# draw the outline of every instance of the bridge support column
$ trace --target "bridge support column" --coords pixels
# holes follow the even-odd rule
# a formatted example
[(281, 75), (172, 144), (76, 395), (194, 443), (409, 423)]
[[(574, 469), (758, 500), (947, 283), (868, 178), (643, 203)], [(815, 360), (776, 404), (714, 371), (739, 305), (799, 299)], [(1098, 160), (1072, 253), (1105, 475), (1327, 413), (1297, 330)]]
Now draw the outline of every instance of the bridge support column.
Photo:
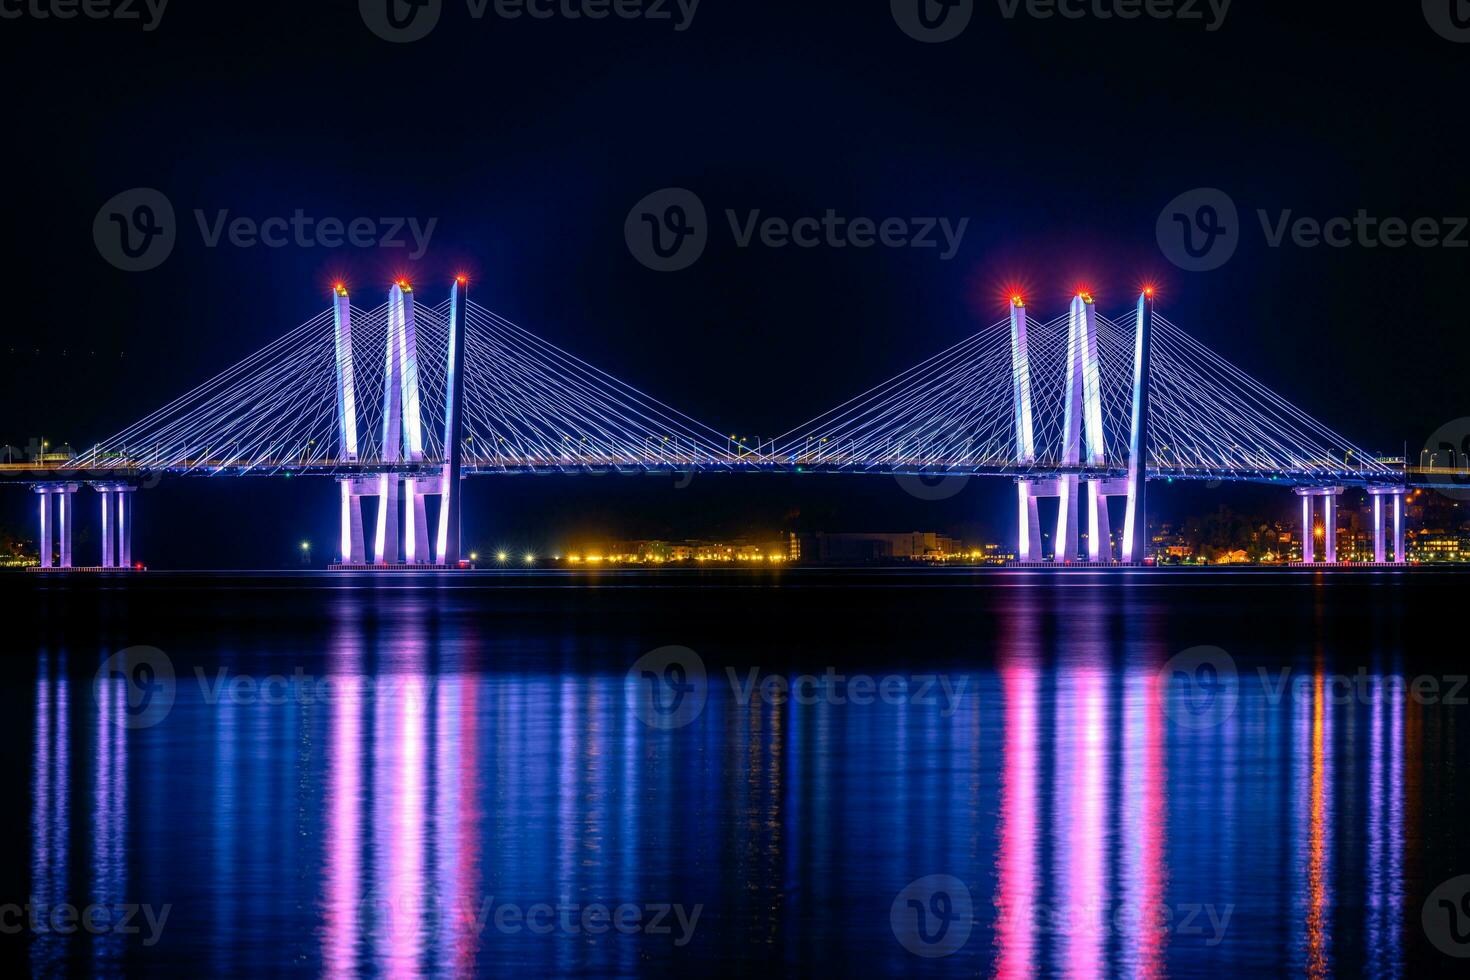
[(1404, 527), (1404, 492), (1393, 495), (1394, 553), (1394, 563), (1401, 565), (1407, 564), (1407, 558)]
[(1406, 564), (1403, 513), (1403, 501), (1407, 492), (1405, 487), (1389, 486), (1367, 488), (1373, 502), (1373, 521), (1374, 561), (1379, 564), (1388, 564), (1388, 547), (1389, 523), (1392, 523), (1393, 545), (1393, 564)]
[(341, 498), (340, 559), (343, 563), (358, 565), (366, 563), (361, 496), (353, 492), (353, 481), (349, 479), (339, 480)]
[(430, 542), (428, 536), (425, 503), (425, 495), (419, 491), (418, 481), (411, 477), (404, 480), (405, 527), (404, 532), (404, 561), (408, 564), (422, 564), (431, 563)]
[(57, 490), (58, 504), (58, 523), (60, 540), (58, 568), (73, 568), (73, 556), (72, 549), (74, 518), (74, 495), (78, 487), (72, 483), (61, 487)]
[(1320, 487), (1310, 488), (1302, 487), (1295, 490), (1302, 500), (1303, 551), (1302, 561), (1307, 564), (1316, 563), (1317, 545), (1315, 534), (1315, 498), (1324, 498), (1323, 554), (1326, 562), (1330, 564), (1336, 563), (1338, 555), (1336, 539), (1337, 519), (1337, 496), (1343, 492), (1341, 487)]
[(101, 499), (101, 568), (116, 568), (116, 555), (114, 542), (115, 528), (115, 514), (114, 491), (107, 487), (99, 487), (98, 491)]
[(1315, 563), (1315, 536), (1313, 496), (1308, 493), (1301, 493), (1302, 507), (1302, 561), (1307, 564)]
[(398, 474), (380, 475), (379, 504), (375, 542), (375, 560), (377, 564), (397, 564), (399, 560), (399, 526), (401, 518), (400, 481)]
[(54, 553), (52, 507), (52, 489), (42, 486), (33, 487), (39, 501), (39, 531), (38, 536), (39, 568), (51, 568), (54, 564)]
[(1017, 560), (1023, 562), (1043, 561), (1038, 507), (1034, 483), (1027, 481), (1017, 483), (1019, 508)]
[(128, 486), (115, 487), (117, 526), (117, 567), (132, 568), (132, 549), (131, 544), (133, 521), (133, 488)]
[(1113, 560), (1113, 553), (1110, 522), (1107, 501), (1102, 481), (1092, 480), (1087, 483), (1088, 497), (1089, 535), (1088, 556), (1091, 562), (1109, 562)]
[(1078, 559), (1078, 479), (1074, 474), (1058, 478), (1059, 506), (1056, 536), (1054, 544), (1054, 560), (1058, 562), (1070, 562)]
[(1324, 505), (1324, 521), (1325, 561), (1329, 564), (1336, 564), (1338, 560), (1337, 535), (1338, 524), (1337, 517), (1337, 496), (1331, 493), (1325, 496)]

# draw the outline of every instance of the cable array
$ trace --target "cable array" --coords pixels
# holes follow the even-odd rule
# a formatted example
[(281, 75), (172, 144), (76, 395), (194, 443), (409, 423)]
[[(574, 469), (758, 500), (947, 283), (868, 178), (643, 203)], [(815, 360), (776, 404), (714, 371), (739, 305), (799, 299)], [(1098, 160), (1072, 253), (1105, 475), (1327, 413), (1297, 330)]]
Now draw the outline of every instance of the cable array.
[[(469, 471), (507, 472), (615, 468), (788, 468), (846, 472), (1042, 473), (1062, 467), (1068, 367), (1068, 317), (1026, 321), (1030, 399), (1035, 460), (1022, 459), (1017, 433), (1015, 372), (1009, 320), (998, 322), (773, 441), (768, 452), (754, 452), (472, 301), (465, 310), (463, 461)], [(385, 461), (383, 416), (389, 305), (352, 310), (352, 343), (358, 450), (355, 459), (345, 457), (338, 408), (333, 315), (326, 311), (82, 455), (76, 466), (179, 472), (353, 471)], [(1151, 475), (1202, 479), (1372, 482), (1391, 479), (1395, 472), (1161, 317), (1156, 315), (1151, 349), (1149, 470)], [(1104, 471), (1124, 470), (1130, 449), (1135, 325), (1131, 315), (1118, 321), (1097, 316), (1097, 377), (1084, 379), (1097, 396), (1104, 433)], [(451, 304), (415, 306), (415, 344), (424, 463), (442, 462)]]

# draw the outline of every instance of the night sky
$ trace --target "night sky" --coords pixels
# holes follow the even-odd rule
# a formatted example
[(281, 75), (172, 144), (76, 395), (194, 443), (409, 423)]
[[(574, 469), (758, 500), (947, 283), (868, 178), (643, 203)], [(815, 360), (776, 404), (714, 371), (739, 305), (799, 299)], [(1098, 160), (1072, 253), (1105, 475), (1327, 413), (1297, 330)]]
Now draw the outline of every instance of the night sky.
[[(981, 1), (960, 37), (925, 45), (901, 31), (889, 3), (701, 0), (691, 20), (670, 0), (667, 19), (472, 18), (464, 0), (447, 0), (437, 27), (416, 43), (391, 44), (368, 30), (356, 2), (172, 2), (151, 32), (136, 20), (0, 19), (0, 75), (7, 91), (6, 380), (0, 440), (23, 447), (34, 435), (83, 447), (113, 433), (325, 308), (329, 282), (343, 276), (365, 308), (401, 273), (434, 302), (455, 271), (468, 270), (476, 300), (721, 431), (773, 437), (1004, 316), (1006, 284), (1024, 282), (1039, 316), (1060, 314), (1077, 283), (1090, 284), (1104, 313), (1123, 313), (1145, 280), (1159, 282), (1166, 316), (1360, 445), (1396, 456), (1467, 412), (1465, 278), (1470, 230), (1457, 247), (1270, 247), (1256, 213), (1441, 220), (1470, 215), (1463, 102), (1470, 47), (1439, 36), (1418, 4), (1235, 2), (1216, 31), (1204, 20), (1038, 19)], [(599, 530), (678, 537), (811, 525), (831, 530), (947, 530), (1010, 537), (1007, 484), (978, 481), (945, 502), (918, 501), (889, 478), (722, 477), (676, 489), (670, 477), (476, 480), (470, 491), (466, 546), (556, 548)], [(138, 502), (138, 553), (157, 564), (278, 564), (306, 537), (328, 551), (336, 516), (329, 482), (197, 480), (153, 490)], [(724, 211), (740, 216), (970, 219), (953, 259), (936, 249), (737, 246)], [(437, 218), (426, 254), (411, 261), (412, 248), (207, 246), (194, 212), (232, 217)], [(623, 237), (634, 203), (667, 186), (692, 189), (709, 211), (709, 247), (689, 269), (657, 273), (636, 261)], [(1155, 222), (1174, 197), (1201, 186), (1224, 189), (1240, 210), (1239, 251), (1215, 271), (1183, 272), (1161, 253)], [(176, 211), (177, 241), (166, 262), (147, 272), (121, 272), (99, 254), (92, 223), (106, 200), (136, 186), (161, 190)], [(29, 531), (29, 496), (7, 490), (2, 522)], [(1223, 491), (1216, 498), (1290, 513), (1289, 500)], [(1160, 513), (1184, 505), (1158, 492)]]

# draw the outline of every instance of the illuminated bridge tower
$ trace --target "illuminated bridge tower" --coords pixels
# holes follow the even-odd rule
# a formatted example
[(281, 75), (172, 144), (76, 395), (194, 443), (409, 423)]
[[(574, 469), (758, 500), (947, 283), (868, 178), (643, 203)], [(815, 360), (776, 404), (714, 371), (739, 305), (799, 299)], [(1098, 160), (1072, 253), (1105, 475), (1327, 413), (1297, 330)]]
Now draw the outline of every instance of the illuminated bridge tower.
[(452, 287), (448, 327), (446, 395), (444, 442), (445, 461), (441, 478), (441, 500), (437, 539), (438, 562), (443, 565), (456, 566), (461, 561), (462, 538), (462, 479), (465, 321), (467, 306), (467, 277), (458, 275)]
[[(1043, 560), (1036, 500), (1041, 497), (1057, 497), (1059, 501), (1054, 554), (1055, 562), (1068, 563), (1082, 560), (1079, 552), (1082, 470), (1101, 471), (1108, 467), (1104, 436), (1097, 313), (1093, 297), (1083, 291), (1074, 298), (1068, 317), (1067, 362), (1060, 472), (1055, 480), (1043, 482), (1023, 480), (1018, 483), (1019, 524), (1017, 558), (1023, 562)], [(1013, 297), (1011, 321), (1013, 393), (1019, 463), (1024, 467), (1036, 463), (1031, 378), (1025, 309), (1021, 297)], [(1125, 484), (1090, 474), (1086, 480), (1087, 561), (1108, 562), (1114, 561), (1107, 499), (1126, 492)]]
[(1151, 287), (1144, 290), (1138, 301), (1135, 329), (1135, 349), (1129, 460), (1126, 481), (1126, 507), (1121, 560), (1125, 563), (1143, 563), (1148, 559), (1150, 540), (1148, 528), (1146, 497), (1151, 408), (1149, 399), (1150, 391), (1154, 310), (1154, 291)]
[[(461, 275), (453, 283), (450, 307), (444, 429), (446, 456), (441, 472), (426, 471), (414, 292), (408, 281), (398, 280), (390, 291), (384, 357), (380, 473), (339, 479), (341, 499), (341, 567), (416, 565), (458, 565), (461, 553), (461, 489), (463, 450), (464, 352), (467, 304), (467, 279)], [(334, 303), (339, 459), (344, 468), (353, 469), (363, 463), (358, 434), (357, 397), (353, 356), (351, 303), (344, 285), (334, 287)], [(378, 505), (370, 558), (364, 537), (362, 497), (377, 497)], [(441, 495), (436, 536), (431, 539), (428, 527), (426, 497)]]
[[(400, 279), (390, 290), (384, 382), (382, 461), (387, 470), (379, 476), (379, 504), (373, 557), (378, 565), (396, 565), (401, 560), (409, 565), (430, 562), (424, 496), (429, 488), (420, 486), (414, 465), (423, 461), (422, 423), (420, 413), (416, 319), (412, 286)], [(399, 471), (394, 464), (410, 464)], [(404, 510), (400, 532), (400, 512)]]
[[(1017, 462), (1024, 468), (1036, 463), (1036, 455), (1026, 308), (1022, 296), (1013, 296), (1011, 306), (1011, 343), (1013, 378), (1013, 398), (1017, 445)], [(1037, 498), (1040, 494), (1037, 482), (1022, 478), (1017, 483), (1019, 510), (1019, 524), (1017, 559), (1022, 562), (1041, 561), (1042, 553)]]
[[(335, 362), (340, 461), (346, 465), (356, 464), (359, 458), (355, 374), (353, 357), (350, 298), (345, 286), (340, 283), (335, 286), (333, 299)], [(362, 497), (371, 493), (373, 488), (364, 481), (350, 478), (340, 479), (341, 509), (340, 554), (342, 563), (356, 565), (366, 564), (362, 506)]]

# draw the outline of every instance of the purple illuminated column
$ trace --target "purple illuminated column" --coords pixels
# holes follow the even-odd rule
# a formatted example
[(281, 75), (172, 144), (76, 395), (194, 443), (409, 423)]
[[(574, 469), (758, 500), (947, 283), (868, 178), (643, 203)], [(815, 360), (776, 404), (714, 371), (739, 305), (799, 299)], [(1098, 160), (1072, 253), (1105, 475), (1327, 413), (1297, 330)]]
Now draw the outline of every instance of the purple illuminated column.
[(53, 568), (53, 537), (51, 513), (51, 491), (43, 487), (37, 487), (36, 491), (39, 501), (39, 533), (38, 538), (40, 568)]
[(105, 568), (115, 567), (113, 492), (111, 488), (98, 488), (101, 499), (101, 531), (102, 543), (101, 566)]
[(60, 542), (60, 555), (59, 568), (73, 568), (72, 557), (73, 502), (72, 497), (75, 491), (75, 486), (67, 485), (58, 490), (58, 518)]
[(1313, 497), (1308, 493), (1301, 493), (1303, 511), (1302, 554), (1302, 562), (1310, 564), (1315, 562), (1315, 542), (1313, 522)]
[(132, 561), (131, 541), (133, 520), (133, 509), (132, 505), (133, 487), (124, 486), (116, 489), (117, 508), (118, 566), (125, 568), (132, 568)]
[(1387, 559), (1386, 548), (1386, 533), (1383, 494), (1375, 493), (1372, 495), (1373, 507), (1374, 533), (1374, 561), (1378, 564), (1385, 564)]
[(1324, 523), (1325, 561), (1329, 564), (1335, 564), (1337, 560), (1337, 500), (1336, 491), (1330, 489), (1324, 496)]
[(1404, 522), (1404, 494), (1396, 493), (1393, 497), (1394, 542), (1395, 540), (1394, 559), (1395, 564), (1407, 564), (1407, 557), (1405, 547)]

